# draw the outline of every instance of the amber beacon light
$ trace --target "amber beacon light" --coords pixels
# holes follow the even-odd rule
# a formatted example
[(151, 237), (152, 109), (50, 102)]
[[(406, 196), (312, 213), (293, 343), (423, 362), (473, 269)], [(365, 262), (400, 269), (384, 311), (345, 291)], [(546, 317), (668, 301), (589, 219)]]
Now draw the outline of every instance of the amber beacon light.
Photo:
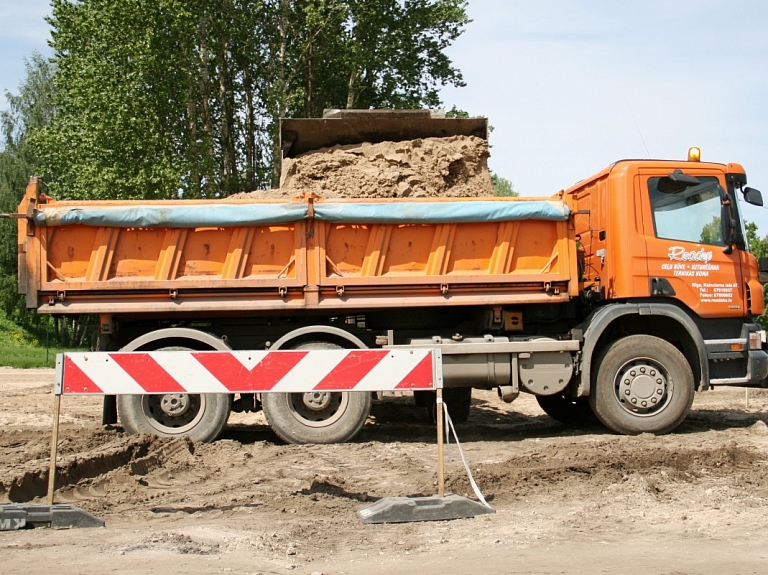
[(688, 161), (695, 162), (699, 162), (701, 158), (701, 153), (700, 148), (696, 147), (691, 147), (688, 151)]

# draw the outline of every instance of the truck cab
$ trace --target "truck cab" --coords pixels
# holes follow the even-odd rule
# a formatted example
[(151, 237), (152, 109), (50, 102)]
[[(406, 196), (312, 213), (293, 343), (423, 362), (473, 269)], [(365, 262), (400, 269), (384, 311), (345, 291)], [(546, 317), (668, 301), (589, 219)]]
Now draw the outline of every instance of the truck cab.
[(615, 323), (593, 345), (596, 354), (621, 332), (650, 334), (673, 342), (689, 360), (699, 390), (715, 385), (763, 385), (768, 375), (768, 357), (763, 348), (764, 334), (754, 320), (765, 311), (756, 258), (748, 251), (737, 196), (752, 204), (763, 205), (759, 191), (746, 187), (746, 171), (738, 164), (699, 163), (695, 155), (688, 161), (622, 160), (562, 193), (573, 210), (575, 232), (580, 235), (585, 254), (583, 295), (600, 302), (598, 316), (613, 315)]

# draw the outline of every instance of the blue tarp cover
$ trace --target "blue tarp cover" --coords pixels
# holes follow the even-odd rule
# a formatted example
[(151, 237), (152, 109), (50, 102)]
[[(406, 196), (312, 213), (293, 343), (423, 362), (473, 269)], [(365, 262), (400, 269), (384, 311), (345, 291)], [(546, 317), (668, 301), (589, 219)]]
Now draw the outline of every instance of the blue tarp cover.
[(396, 202), (385, 204), (371, 204), (355, 203), (343, 204), (321, 203), (315, 204), (315, 217), (320, 220), (337, 223), (383, 224), (388, 223), (459, 223), (494, 222), (516, 220), (546, 220), (563, 221), (568, 219), (569, 211), (563, 202), (542, 200), (526, 202), (475, 201), (435, 202)]
[[(285, 203), (281, 204), (225, 204), (157, 206), (53, 207), (37, 211), (34, 217), (35, 223), (40, 226), (84, 225), (114, 227), (169, 228), (226, 227), (279, 224), (308, 219), (308, 205), (303, 203)], [(384, 224), (389, 223), (417, 224), (493, 222), (516, 220), (542, 220), (565, 221), (569, 215), (569, 209), (561, 202), (552, 199), (520, 202), (486, 201), (360, 203), (314, 203), (315, 219), (334, 223)]]
[(285, 204), (227, 204), (159, 206), (70, 207), (48, 208), (36, 212), (34, 218), (35, 224), (42, 226), (83, 225), (115, 227), (170, 228), (223, 227), (278, 224), (298, 221), (308, 217), (308, 204)]

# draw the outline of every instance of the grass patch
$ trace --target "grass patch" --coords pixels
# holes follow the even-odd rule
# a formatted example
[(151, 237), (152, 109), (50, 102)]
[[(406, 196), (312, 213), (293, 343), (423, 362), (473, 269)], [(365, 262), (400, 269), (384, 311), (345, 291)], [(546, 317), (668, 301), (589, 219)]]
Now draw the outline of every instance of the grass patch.
[(57, 353), (62, 353), (72, 351), (76, 351), (71, 349), (50, 348), (46, 355), (46, 348), (37, 346), (11, 347), (0, 346), (0, 366), (20, 368), (54, 367)]
[(52, 347), (46, 351), (45, 342), (41, 343), (33, 334), (4, 317), (0, 317), (0, 366), (8, 366), (18, 368), (54, 367), (56, 354), (71, 351)]

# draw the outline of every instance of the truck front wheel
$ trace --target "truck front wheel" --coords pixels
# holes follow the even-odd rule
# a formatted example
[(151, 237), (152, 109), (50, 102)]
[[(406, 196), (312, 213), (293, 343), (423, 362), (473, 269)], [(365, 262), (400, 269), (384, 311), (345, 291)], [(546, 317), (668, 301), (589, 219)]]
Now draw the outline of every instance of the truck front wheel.
[(597, 362), (597, 375), (591, 388), (590, 403), (593, 411), (600, 421), (613, 431), (624, 434), (654, 433), (663, 434), (674, 430), (686, 417), (692, 404), (694, 393), (694, 381), (691, 367), (681, 352), (667, 341), (649, 335), (632, 335), (613, 342), (604, 350)]
[[(313, 391), (305, 393), (290, 393), (270, 392), (262, 395), (262, 409), (269, 425), (280, 438), (289, 443), (300, 444), (325, 444), (345, 442), (353, 438), (365, 424), (371, 408), (371, 392), (333, 392)], [(327, 342), (305, 342), (292, 349), (341, 349), (341, 346)]]

